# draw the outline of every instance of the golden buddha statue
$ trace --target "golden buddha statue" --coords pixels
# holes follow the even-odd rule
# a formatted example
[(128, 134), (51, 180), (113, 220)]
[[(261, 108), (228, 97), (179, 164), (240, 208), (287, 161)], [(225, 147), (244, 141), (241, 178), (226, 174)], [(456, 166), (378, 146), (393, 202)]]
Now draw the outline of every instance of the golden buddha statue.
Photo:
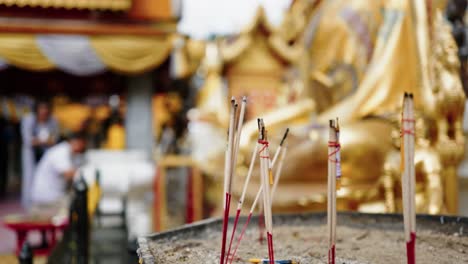
[[(326, 209), (326, 187), (327, 145), (326, 126), (328, 119), (339, 117), (341, 126), (342, 170), (341, 188), (338, 192), (338, 209), (374, 212), (394, 212), (400, 210), (399, 202), (401, 195), (399, 164), (399, 124), (403, 92), (414, 93), (417, 118), (416, 168), (417, 172), (417, 207), (419, 212), (432, 213), (457, 213), (456, 167), (463, 156), (464, 141), (461, 124), (465, 98), (458, 75), (459, 63), (456, 56), (456, 46), (442, 17), (445, 2), (434, 0), (430, 8), (422, 1), (407, 0), (371, 1), (358, 0), (354, 1), (337, 0), (333, 1), (295, 1), (285, 16), (285, 22), (276, 29), (249, 30), (238, 38), (245, 40), (230, 48), (241, 54), (251, 39), (263, 45), (249, 51), (250, 56), (238, 59), (244, 63), (234, 63), (230, 60), (223, 60), (224, 74), (229, 80), (229, 68), (239, 72), (246, 67), (266, 67), (253, 60), (273, 51), (280, 60), (277, 69), (282, 77), (293, 67), (301, 74), (288, 80), (283, 86), (271, 86), (277, 96), (283, 94), (280, 87), (296, 85), (298, 80), (303, 86), (295, 100), (281, 106), (279, 96), (272, 97), (274, 108), (263, 107), (250, 113), (250, 117), (263, 116), (271, 135), (280, 135), (286, 126), (291, 128), (288, 152), (274, 202), (275, 212)], [(246, 122), (243, 132), (237, 177), (234, 181), (234, 195), (239, 194), (242, 182), (257, 133), (255, 120)], [(222, 182), (222, 156), (221, 151), (200, 166), (218, 182)], [(254, 175), (246, 200), (251, 202), (259, 184), (258, 177)], [(230, 79), (228, 95), (235, 94), (236, 80), (249, 78), (245, 75)]]

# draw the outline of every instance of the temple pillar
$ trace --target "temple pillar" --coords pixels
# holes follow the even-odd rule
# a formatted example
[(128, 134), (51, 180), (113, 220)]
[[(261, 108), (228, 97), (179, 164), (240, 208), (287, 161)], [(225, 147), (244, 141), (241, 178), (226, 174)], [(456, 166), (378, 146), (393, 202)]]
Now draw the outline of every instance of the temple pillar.
[(127, 106), (125, 122), (126, 138), (126, 143), (127, 149), (136, 149), (141, 150), (148, 154), (149, 159), (152, 157), (154, 141), (153, 135), (152, 114), (153, 79), (150, 72), (136, 76), (132, 76), (128, 78)]

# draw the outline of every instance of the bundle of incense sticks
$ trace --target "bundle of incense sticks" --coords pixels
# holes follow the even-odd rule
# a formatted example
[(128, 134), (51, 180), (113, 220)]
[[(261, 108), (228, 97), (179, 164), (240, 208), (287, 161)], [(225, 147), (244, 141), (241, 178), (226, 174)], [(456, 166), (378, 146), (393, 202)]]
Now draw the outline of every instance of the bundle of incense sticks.
[[(240, 112), (238, 117), (237, 132), (235, 138), (234, 154), (235, 153), (233, 160), (233, 168), (236, 168), (235, 167), (237, 163), (237, 157), (239, 148), (241, 132), (245, 113), (246, 101), (246, 97), (244, 96), (242, 100)], [(235, 231), (239, 220), (241, 209), (240, 211), (239, 206), (238, 206), (234, 223), (232, 230), (232, 233), (228, 249), (228, 251), (225, 263), (228, 263), (231, 249), (232, 243), (234, 236)], [(232, 169), (231, 181), (234, 176), (236, 170)], [(250, 172), (250, 167), (249, 170)]]
[[(229, 124), (228, 135), (228, 140), (225, 158), (224, 185), (224, 200), (223, 207), (224, 211), (223, 220), (223, 224), (220, 259), (220, 264), (225, 264), (226, 247), (226, 243), (231, 197), (231, 192), (232, 180), (234, 176), (237, 158), (242, 127), (245, 112), (246, 102), (246, 97), (243, 97), (241, 105), (241, 109), (239, 114), (237, 114), (238, 105), (233, 97), (231, 100), (231, 104)], [(236, 119), (237, 121), (237, 127), (236, 124)]]
[[(251, 160), (246, 178), (244, 182), (243, 188), (240, 199), (239, 199), (237, 207), (236, 215), (229, 244), (227, 257), (226, 260), (226, 264), (229, 261), (232, 243), (234, 238), (237, 226), (242, 208), (245, 197), (246, 192), (248, 187), (255, 163), (257, 151), (259, 147), (259, 143), (257, 142), (254, 148), (254, 150), (252, 154)], [(231, 259), (231, 263), (234, 258), (234, 254)]]
[(414, 148), (415, 140), (415, 125), (414, 112), (413, 95), (409, 93), (404, 93), (403, 104), (401, 128), (401, 161), (402, 177), (401, 181), (402, 185), (403, 213), (405, 237), (407, 252), (407, 264), (415, 264), (415, 251), (416, 229), (415, 195), (415, 171), (414, 158), (415, 146)]
[[(281, 156), (279, 162), (275, 175), (273, 187), (271, 191), (271, 199), (273, 199), (275, 190), (279, 180), (282, 166), (286, 152), (286, 145), (283, 149), (283, 145), (287, 137), (289, 130), (287, 127), (285, 134), (284, 134), (279, 146), (276, 151), (275, 156), (277, 157), (281, 151)], [(259, 141), (256, 143), (249, 167), (248, 173), (244, 184), (242, 193), (238, 203), (238, 212), (242, 211), (242, 207), (247, 189), (252, 173), (255, 162), (257, 155), (256, 155), (262, 140), (259, 135)], [(242, 229), (233, 252), (230, 263), (232, 263), (235, 257), (236, 252), (250, 221), (259, 199), (262, 193), (263, 187), (261, 184), (253, 202), (246, 221)], [(275, 166), (277, 159), (273, 159), (271, 163), (272, 168)], [(258, 119), (259, 129), (261, 129), (261, 121), (262, 120)], [(231, 242), (235, 234), (235, 228), (232, 233)], [(260, 152), (264, 151), (262, 149)]]
[(339, 129), (338, 118), (336, 121), (336, 124), (334, 120), (330, 120), (329, 125), (328, 159), (328, 172), (327, 213), (327, 222), (329, 239), (328, 248), (328, 264), (335, 264), (335, 256), (336, 234), (336, 189), (337, 177), (341, 176), (341, 171), (339, 176), (337, 173), (339, 169), (340, 171), (339, 158), (340, 145), (338, 141), (339, 133)]

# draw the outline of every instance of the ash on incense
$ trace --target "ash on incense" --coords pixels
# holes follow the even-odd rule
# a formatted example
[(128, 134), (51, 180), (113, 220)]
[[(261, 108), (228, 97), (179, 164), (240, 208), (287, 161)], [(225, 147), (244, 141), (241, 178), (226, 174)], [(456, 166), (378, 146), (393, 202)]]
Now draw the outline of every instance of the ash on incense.
[[(375, 215), (351, 213), (338, 213), (336, 263), (356, 264), (367, 263), (406, 263), (406, 256), (402, 219), (401, 215)], [(219, 263), (219, 242), (221, 238), (220, 220), (210, 220), (210, 221), (169, 232), (141, 238), (139, 253), (144, 263), (171, 263)], [(327, 244), (328, 238), (325, 214), (308, 214), (306, 215), (274, 216), (275, 259), (290, 259), (302, 264), (327, 263)], [(418, 219), (418, 234), (416, 246), (416, 263), (468, 263), (468, 218), (421, 216)], [(248, 263), (249, 258), (268, 258), (267, 245), (258, 242), (259, 232), (256, 223), (257, 219), (253, 219), (236, 254), (236, 260), (232, 263)]]

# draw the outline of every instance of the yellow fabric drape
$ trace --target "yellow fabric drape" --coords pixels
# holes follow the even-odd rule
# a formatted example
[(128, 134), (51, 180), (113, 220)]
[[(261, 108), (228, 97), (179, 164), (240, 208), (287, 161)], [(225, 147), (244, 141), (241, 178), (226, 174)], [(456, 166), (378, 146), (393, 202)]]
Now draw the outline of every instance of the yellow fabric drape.
[(169, 55), (171, 51), (171, 40), (167, 36), (161, 37), (120, 36), (94, 36), (89, 39), (92, 46), (101, 60), (111, 69), (120, 72), (128, 74), (137, 74), (148, 71), (153, 68), (159, 66)]
[(0, 34), (0, 57), (6, 61), (9, 64), (16, 66), (16, 67), (34, 71), (44, 71), (54, 69), (54, 64), (47, 59), (42, 53), (36, 43), (35, 35), (25, 34)]
[[(91, 36), (90, 41), (91, 45), (95, 50), (100, 60), (104, 62), (108, 68), (115, 71), (128, 74), (139, 74), (150, 70), (158, 66), (168, 58), (172, 48), (172, 42), (170, 37), (166, 36), (157, 37), (139, 36)], [(32, 34), (0, 34), (0, 58), (4, 59), (8, 64), (24, 69), (34, 71), (45, 71), (57, 68), (41, 51), (36, 42), (36, 35)]]

